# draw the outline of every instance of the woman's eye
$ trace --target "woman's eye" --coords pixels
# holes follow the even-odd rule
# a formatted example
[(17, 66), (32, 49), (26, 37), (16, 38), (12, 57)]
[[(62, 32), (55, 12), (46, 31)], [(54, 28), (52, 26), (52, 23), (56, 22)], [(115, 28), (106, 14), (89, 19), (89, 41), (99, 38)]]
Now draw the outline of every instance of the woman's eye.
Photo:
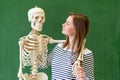
[(66, 22), (67, 25), (70, 25), (68, 24), (70, 23)]

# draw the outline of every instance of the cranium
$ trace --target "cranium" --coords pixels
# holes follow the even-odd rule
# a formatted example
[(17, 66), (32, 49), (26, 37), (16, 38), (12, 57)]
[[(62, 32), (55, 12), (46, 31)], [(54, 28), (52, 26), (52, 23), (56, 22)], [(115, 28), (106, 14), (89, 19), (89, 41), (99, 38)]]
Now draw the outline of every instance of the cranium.
[(31, 9), (28, 11), (28, 19), (30, 23), (31, 21), (31, 26), (34, 30), (41, 31), (42, 30), (42, 26), (45, 21), (45, 15), (44, 10), (38, 7), (35, 7)]

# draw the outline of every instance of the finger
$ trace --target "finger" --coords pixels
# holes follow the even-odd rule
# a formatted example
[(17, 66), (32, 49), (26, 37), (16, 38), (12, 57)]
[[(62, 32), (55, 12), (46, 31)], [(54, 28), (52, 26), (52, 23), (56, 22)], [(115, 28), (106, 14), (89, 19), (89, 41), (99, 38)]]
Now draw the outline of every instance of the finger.
[(78, 73), (84, 73), (84, 71), (83, 70), (79, 70)]
[(84, 77), (85, 75), (85, 73), (83, 72), (77, 74), (79, 74), (79, 75)]
[(78, 70), (83, 70), (83, 67), (78, 67)]
[(81, 76), (86, 74), (83, 73), (85, 72), (78, 72), (80, 73), (76, 73)]
[(80, 75), (76, 77), (76, 80), (85, 80), (85, 76)]
[(76, 80), (85, 80), (85, 79), (79, 76), (78, 77), (77, 75)]
[(84, 71), (83, 67), (80, 67), (77, 69), (78, 73), (84, 72)]

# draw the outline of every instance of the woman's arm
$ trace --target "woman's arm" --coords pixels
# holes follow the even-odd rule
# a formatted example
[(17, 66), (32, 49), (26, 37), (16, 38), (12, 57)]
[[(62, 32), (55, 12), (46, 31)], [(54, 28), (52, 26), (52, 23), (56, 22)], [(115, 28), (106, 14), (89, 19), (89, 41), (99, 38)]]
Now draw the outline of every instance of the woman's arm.
[(94, 80), (94, 61), (93, 54), (91, 53), (87, 53), (89, 54), (85, 54), (83, 58), (83, 65), (82, 63), (84, 70), (86, 78), (87, 76), (90, 80)]
[(83, 59), (82, 66), (78, 68), (77, 73), (77, 75), (76, 79), (79, 80), (94, 80), (94, 61), (92, 52), (88, 53), (89, 52), (85, 53)]
[[(47, 63), (46, 67), (47, 67), (52, 64), (52, 60), (55, 52), (56, 47), (56, 45), (50, 53), (48, 53), (47, 59)], [(39, 68), (41, 68), (40, 65), (39, 63)]]

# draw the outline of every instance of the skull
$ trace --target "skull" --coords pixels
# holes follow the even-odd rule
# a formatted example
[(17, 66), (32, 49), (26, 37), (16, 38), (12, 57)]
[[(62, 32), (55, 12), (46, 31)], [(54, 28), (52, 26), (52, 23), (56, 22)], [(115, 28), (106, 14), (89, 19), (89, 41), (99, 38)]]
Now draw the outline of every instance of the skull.
[(31, 21), (31, 26), (34, 30), (39, 31), (43, 30), (42, 29), (42, 26), (45, 21), (45, 15), (44, 10), (38, 7), (37, 7), (30, 9), (28, 12), (28, 19), (30, 23)]

